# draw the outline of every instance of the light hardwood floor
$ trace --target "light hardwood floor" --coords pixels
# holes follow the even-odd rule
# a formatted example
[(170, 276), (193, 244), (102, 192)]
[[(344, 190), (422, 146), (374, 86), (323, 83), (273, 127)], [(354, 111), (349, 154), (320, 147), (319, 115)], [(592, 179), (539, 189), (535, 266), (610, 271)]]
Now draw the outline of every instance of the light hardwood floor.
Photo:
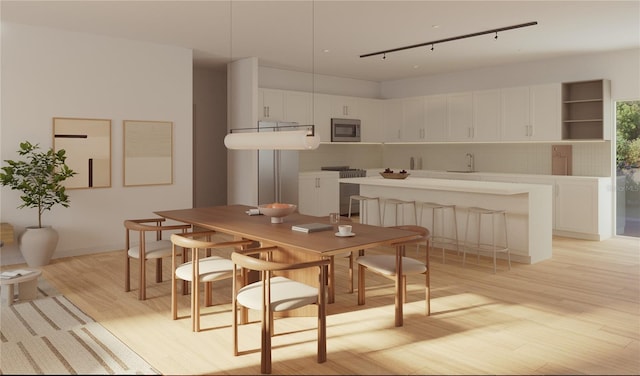
[[(440, 249), (431, 250), (432, 316), (424, 316), (423, 283), (421, 279), (410, 279), (408, 301), (405, 305), (404, 327), (394, 328), (393, 287), (390, 280), (367, 274), (367, 305), (358, 307), (355, 294), (346, 293), (346, 259), (337, 260), (337, 301), (328, 308), (328, 362), (316, 364), (316, 321), (312, 318), (286, 318), (276, 320), (276, 335), (273, 340), (273, 374), (639, 374), (640, 369), (640, 241), (636, 238), (616, 238), (600, 242), (553, 238), (553, 259), (532, 265), (514, 264), (511, 271), (506, 271), (504, 262), (499, 262), (497, 275), (492, 274), (490, 261), (485, 257), (478, 266), (472, 256), (463, 269), (456, 253), (447, 254), (447, 264), (442, 264)], [(155, 284), (150, 272), (146, 301), (137, 301), (137, 283), (133, 280), (134, 291), (123, 292), (123, 250), (57, 260), (42, 269), (44, 277), (80, 308), (101, 323), (163, 374), (259, 374), (259, 324), (241, 326), (240, 356), (233, 357), (230, 308), (231, 282), (215, 283), (214, 298), (221, 305), (205, 308), (200, 334), (190, 332), (189, 297), (181, 296), (181, 319), (173, 322), (170, 315), (170, 282)]]

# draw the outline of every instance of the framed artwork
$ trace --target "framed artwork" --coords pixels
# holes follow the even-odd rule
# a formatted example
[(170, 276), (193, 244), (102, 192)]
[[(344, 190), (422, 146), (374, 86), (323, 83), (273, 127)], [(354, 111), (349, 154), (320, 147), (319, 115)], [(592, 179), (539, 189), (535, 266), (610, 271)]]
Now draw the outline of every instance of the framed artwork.
[(66, 164), (77, 174), (64, 181), (64, 187), (71, 189), (111, 187), (111, 119), (103, 119), (73, 118), (53, 117), (53, 150), (58, 151), (64, 149), (67, 157)]
[(124, 186), (164, 185), (173, 184), (172, 139), (173, 122), (157, 121), (124, 120), (123, 125), (123, 131), (124, 143), (123, 147), (124, 179)]

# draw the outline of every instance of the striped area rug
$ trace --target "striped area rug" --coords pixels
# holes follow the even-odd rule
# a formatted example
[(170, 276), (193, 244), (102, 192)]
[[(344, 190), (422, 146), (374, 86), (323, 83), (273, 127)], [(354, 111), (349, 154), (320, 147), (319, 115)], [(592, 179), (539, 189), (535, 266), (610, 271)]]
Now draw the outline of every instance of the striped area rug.
[(3, 303), (0, 319), (0, 373), (5, 374), (160, 374), (156, 370), (102, 326), (84, 313), (63, 296), (59, 295), (41, 298), (8, 306)]

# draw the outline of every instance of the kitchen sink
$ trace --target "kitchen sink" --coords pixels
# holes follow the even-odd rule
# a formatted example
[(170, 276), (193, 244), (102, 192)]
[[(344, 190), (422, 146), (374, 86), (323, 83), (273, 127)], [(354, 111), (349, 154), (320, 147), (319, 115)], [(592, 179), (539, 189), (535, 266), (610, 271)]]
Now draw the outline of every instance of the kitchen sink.
[(477, 171), (461, 170), (448, 170), (445, 172), (460, 173), (474, 173), (479, 171)]

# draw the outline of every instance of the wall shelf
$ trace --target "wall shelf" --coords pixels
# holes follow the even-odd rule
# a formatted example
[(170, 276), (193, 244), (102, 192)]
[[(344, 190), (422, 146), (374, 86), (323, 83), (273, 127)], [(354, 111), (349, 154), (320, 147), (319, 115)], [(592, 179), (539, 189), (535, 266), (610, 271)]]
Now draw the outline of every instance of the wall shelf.
[(562, 84), (562, 140), (605, 140), (610, 139), (610, 117), (611, 113), (610, 88), (610, 82), (607, 80), (593, 80), (589, 81), (571, 82)]

